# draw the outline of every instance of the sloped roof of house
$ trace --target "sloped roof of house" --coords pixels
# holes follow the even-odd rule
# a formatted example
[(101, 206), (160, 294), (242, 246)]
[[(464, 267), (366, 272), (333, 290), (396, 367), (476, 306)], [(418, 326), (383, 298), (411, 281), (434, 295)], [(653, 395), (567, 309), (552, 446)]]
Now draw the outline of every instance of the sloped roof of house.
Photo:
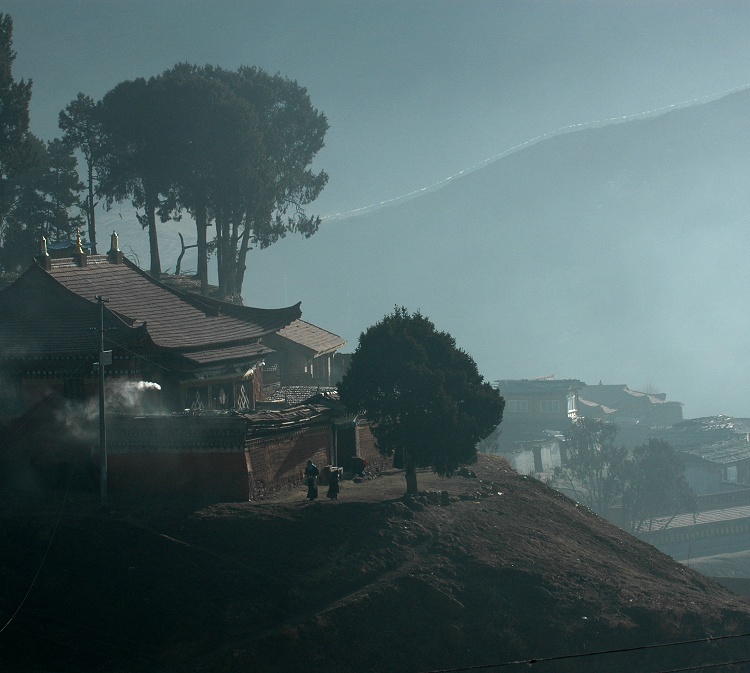
[(115, 333), (106, 332), (107, 341), (118, 343), (117, 337), (131, 341), (137, 337), (148, 341), (155, 347), (173, 352), (199, 364), (221, 361), (257, 359), (272, 351), (258, 343), (261, 337), (282, 329), (301, 316), (300, 304), (280, 309), (262, 309), (240, 306), (180, 293), (148, 275), (127, 259), (115, 264), (107, 255), (89, 256), (84, 267), (69, 259), (51, 259), (49, 271), (35, 263), (10, 286), (0, 292), (0, 340), (6, 353), (56, 353), (89, 350), (97, 345), (98, 310), (96, 295), (103, 296), (107, 300), (105, 313), (110, 327), (116, 327)]
[[(97, 352), (99, 345), (99, 309), (96, 302), (88, 301), (55, 282), (40, 268), (34, 265), (11, 285), (0, 291), (0, 359), (17, 359), (55, 355), (70, 356), (83, 352)], [(123, 316), (107, 311), (104, 317), (107, 342), (122, 345), (150, 342), (149, 336), (142, 323), (137, 325)]]
[(298, 318), (282, 329), (277, 332), (278, 336), (288, 340), (310, 351), (315, 357), (334, 352), (344, 346), (348, 342), (339, 336)]
[(696, 458), (719, 465), (726, 465), (750, 459), (750, 427), (746, 419), (739, 419), (726, 416), (714, 416), (685, 420), (657, 433), (657, 437), (667, 442), (675, 449)]
[(666, 404), (666, 393), (648, 393), (636, 391), (623, 384), (617, 384), (611, 385), (599, 384), (595, 385), (584, 386), (579, 393), (580, 398), (584, 398), (588, 401), (613, 407), (627, 408), (639, 407), (650, 404)]
[(310, 386), (281, 386), (265, 399), (264, 402), (271, 403), (283, 403), (289, 405), (296, 405), (322, 394), (332, 398), (337, 398), (337, 389), (334, 387)]
[(512, 379), (495, 381), (495, 386), (502, 395), (513, 394), (561, 394), (566, 393), (571, 390), (583, 387), (586, 384), (576, 379), (562, 379), (558, 380), (551, 377), (546, 377), (538, 379), (524, 379), (516, 380)]
[(733, 521), (750, 518), (750, 506), (739, 506), (717, 510), (711, 510), (703, 512), (698, 512), (694, 514), (680, 514), (675, 516), (655, 518), (651, 524), (651, 532), (657, 532), (666, 530), (686, 527), (703, 524), (720, 523)]

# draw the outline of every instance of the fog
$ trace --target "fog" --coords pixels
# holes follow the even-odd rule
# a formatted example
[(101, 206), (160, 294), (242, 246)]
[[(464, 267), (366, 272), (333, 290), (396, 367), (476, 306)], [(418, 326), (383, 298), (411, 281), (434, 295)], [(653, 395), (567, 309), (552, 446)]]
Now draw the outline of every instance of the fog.
[[(744, 252), (747, 248), (749, 149), (743, 128), (750, 115), (750, 98), (741, 91), (750, 80), (750, 6), (743, 2), (331, 2), (53, 2), (10, 0), (2, 9), (14, 18), (15, 77), (33, 78), (31, 129), (45, 139), (57, 136), (57, 113), (81, 91), (98, 99), (121, 80), (156, 74), (181, 61), (225, 66), (254, 65), (299, 80), (331, 125), (317, 163), (331, 178), (312, 210), (326, 217), (319, 233), (309, 240), (289, 238), (263, 251), (252, 251), (243, 296), (249, 305), (278, 306), (302, 301), (303, 317), (346, 338), (352, 350), (360, 333), (397, 304), (421, 310), (454, 336), (489, 379), (547, 376), (654, 388), (683, 403), (686, 417), (722, 413), (750, 417), (746, 391), (750, 362), (743, 342), (748, 314)], [(127, 205), (100, 214), (100, 240), (116, 227), (123, 249), (147, 261), (146, 239)], [(189, 221), (161, 228), (163, 267), (173, 266), (179, 253), (178, 228), (194, 241)]]

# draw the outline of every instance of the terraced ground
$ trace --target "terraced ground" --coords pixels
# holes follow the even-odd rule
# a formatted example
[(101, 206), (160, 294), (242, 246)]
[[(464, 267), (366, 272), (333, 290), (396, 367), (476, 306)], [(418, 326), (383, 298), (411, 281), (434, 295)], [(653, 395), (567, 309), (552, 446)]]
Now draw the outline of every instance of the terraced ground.
[[(0, 671), (328, 671), (417, 672), (504, 664), (481, 670), (646, 672), (745, 659), (750, 629), (750, 602), (635, 539), (536, 480), (517, 475), (501, 458), (482, 455), (472, 471), (445, 481), (427, 472), (419, 473), (420, 498), (404, 501), (404, 475), (396, 470), (359, 483), (344, 481), (339, 500), (306, 502), (302, 487), (256, 503), (217, 503), (110, 496), (109, 508), (101, 510), (96, 493), (2, 491), (0, 498), (0, 629)], [(678, 641), (692, 641), (681, 646), (653, 647)]]

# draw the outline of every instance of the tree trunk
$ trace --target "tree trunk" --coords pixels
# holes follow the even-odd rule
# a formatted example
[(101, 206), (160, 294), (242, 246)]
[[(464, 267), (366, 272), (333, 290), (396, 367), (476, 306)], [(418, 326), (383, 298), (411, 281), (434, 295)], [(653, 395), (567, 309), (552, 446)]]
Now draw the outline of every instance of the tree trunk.
[(220, 299), (226, 299), (228, 295), (227, 280), (227, 274), (230, 261), (227, 254), (228, 236), (228, 221), (225, 213), (217, 213), (216, 222), (216, 233), (217, 235), (216, 246), (219, 292)]
[(237, 256), (237, 260), (235, 272), (235, 286), (240, 293), (242, 290), (246, 268), (246, 260), (249, 249), (249, 245), (251, 228), (248, 220), (246, 217), (245, 226), (242, 235)]
[(202, 198), (198, 198), (196, 204), (195, 217), (197, 236), (197, 275), (200, 282), (200, 292), (204, 297), (207, 293), (208, 280), (207, 275), (207, 217), (205, 204)]
[(89, 237), (92, 247), (92, 254), (97, 255), (97, 240), (96, 233), (95, 212), (93, 179), (93, 161), (88, 161), (88, 200), (87, 204), (88, 220), (88, 230)]
[(145, 213), (149, 234), (150, 256), (150, 275), (159, 280), (161, 273), (161, 267), (156, 224), (156, 217), (157, 199), (156, 195), (147, 192), (145, 199)]
[(404, 464), (405, 468), (406, 490), (406, 496), (414, 496), (418, 495), (416, 468), (415, 462), (411, 456), (407, 451), (404, 451)]

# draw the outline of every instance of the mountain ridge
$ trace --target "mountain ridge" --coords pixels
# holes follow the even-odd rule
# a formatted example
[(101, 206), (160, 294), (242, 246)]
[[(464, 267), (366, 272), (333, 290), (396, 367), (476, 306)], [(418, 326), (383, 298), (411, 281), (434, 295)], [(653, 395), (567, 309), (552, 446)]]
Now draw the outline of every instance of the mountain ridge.
[(487, 378), (529, 378), (549, 372), (590, 381), (627, 381), (636, 387), (651, 383), (685, 404), (688, 417), (721, 413), (745, 415), (742, 378), (750, 373), (750, 362), (735, 337), (746, 328), (747, 299), (740, 289), (750, 280), (741, 250), (750, 242), (745, 224), (750, 208), (745, 177), (750, 170), (750, 92), (744, 90), (715, 101), (640, 120), (555, 136), (464, 176), (438, 190), (400, 204), (322, 226), (314, 238), (303, 241), (287, 239), (249, 261), (254, 272), (246, 285), (247, 304), (279, 297), (278, 280), (283, 273), (286, 288), (302, 301), (306, 314), (356, 344), (354, 325), (367, 327), (398, 305), (422, 310), (473, 356)]

